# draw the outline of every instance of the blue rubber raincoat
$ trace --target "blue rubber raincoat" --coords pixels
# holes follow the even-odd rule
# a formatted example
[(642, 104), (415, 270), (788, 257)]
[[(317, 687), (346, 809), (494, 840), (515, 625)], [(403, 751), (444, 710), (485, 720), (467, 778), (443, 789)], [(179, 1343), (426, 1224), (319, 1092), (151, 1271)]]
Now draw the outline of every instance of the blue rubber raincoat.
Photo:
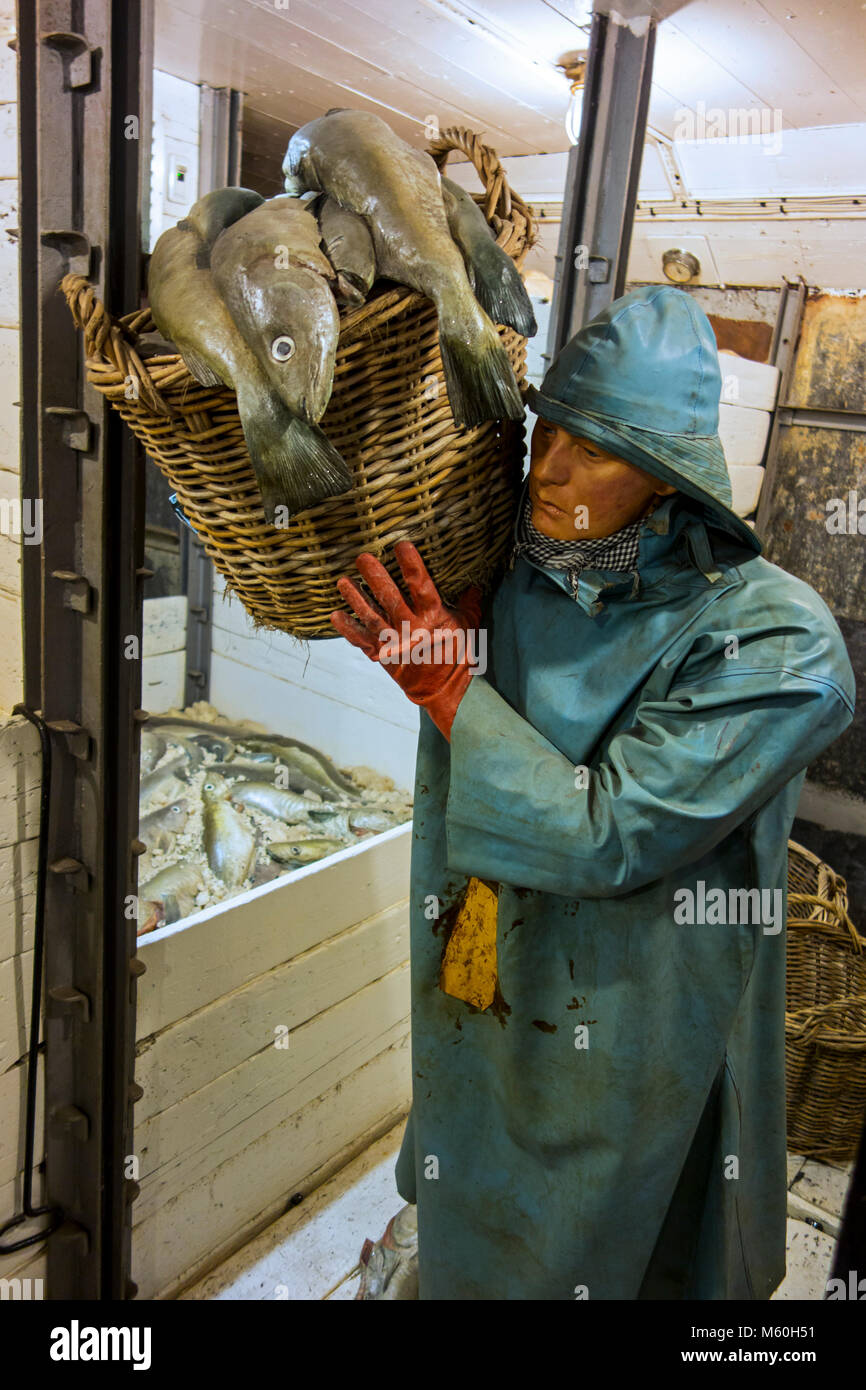
[[(423, 710), (418, 748), (411, 883), (412, 1104), (396, 1171), (398, 1190), (418, 1210), (420, 1299), (767, 1299), (785, 1273), (786, 1179), (784, 1048), (786, 845), (806, 767), (851, 721), (855, 684), (841, 634), (817, 593), (756, 554), (758, 543), (725, 507), (704, 506), (706, 450), (695, 466), (696, 486), (666, 499), (642, 525), (636, 574), (583, 570), (576, 601), (565, 575), (519, 558), (486, 605), (488, 670), (474, 676), (457, 710), (450, 746)], [(442, 992), (439, 975), (450, 924), (473, 875), (498, 888), (496, 997), (482, 1010)], [(719, 387), (717, 358), (708, 394), (716, 413)], [(727, 905), (721, 915), (706, 904), (714, 889)]]

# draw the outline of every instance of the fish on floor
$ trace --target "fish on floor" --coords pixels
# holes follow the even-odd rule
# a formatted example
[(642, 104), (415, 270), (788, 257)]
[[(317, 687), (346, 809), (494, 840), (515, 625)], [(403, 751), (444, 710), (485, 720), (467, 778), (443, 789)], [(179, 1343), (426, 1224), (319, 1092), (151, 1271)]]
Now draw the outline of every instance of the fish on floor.
[(372, 237), (378, 274), (419, 291), (435, 303), (439, 318), (439, 342), (451, 410), (456, 424), (469, 427), (490, 419), (523, 419), (524, 408), (516, 378), (498, 332), (473, 293), (462, 256), (452, 238), (443, 204), (439, 172), (430, 155), (413, 149), (380, 117), (371, 112), (335, 109), (301, 127), (290, 139), (283, 165), (287, 194), (319, 189), (365, 220)]

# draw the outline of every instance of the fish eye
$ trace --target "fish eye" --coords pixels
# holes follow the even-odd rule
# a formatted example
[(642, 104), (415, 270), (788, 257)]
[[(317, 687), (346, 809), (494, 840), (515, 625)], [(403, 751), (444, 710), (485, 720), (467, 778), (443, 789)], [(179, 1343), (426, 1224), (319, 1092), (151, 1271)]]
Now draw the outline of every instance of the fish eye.
[(294, 355), (295, 349), (295, 341), (288, 335), (280, 335), (274, 339), (271, 345), (271, 355), (274, 360), (281, 363), (288, 361)]

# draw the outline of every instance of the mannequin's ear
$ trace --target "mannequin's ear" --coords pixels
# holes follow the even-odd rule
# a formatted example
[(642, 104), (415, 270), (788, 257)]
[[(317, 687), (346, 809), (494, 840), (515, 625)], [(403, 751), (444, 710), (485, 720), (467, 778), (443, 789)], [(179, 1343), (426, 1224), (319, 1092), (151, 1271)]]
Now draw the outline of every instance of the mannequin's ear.
[(664, 483), (660, 483), (655, 493), (660, 497), (664, 497), (669, 496), (675, 493), (678, 489), (673, 485)]

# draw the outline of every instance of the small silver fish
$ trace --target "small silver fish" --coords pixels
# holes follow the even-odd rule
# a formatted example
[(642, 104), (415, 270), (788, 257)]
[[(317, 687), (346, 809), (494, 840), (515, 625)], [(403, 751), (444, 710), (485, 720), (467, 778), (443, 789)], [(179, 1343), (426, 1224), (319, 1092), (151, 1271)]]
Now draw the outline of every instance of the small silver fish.
[(335, 807), (320, 803), (313, 802), (307, 798), (279, 789), (269, 783), (263, 782), (246, 782), (233, 788), (231, 792), (232, 801), (241, 805), (253, 807), (277, 819), (289, 822), (306, 820), (311, 810), (323, 812), (334, 811)]
[(350, 828), (354, 831), (364, 831), (379, 833), (391, 828), (396, 824), (394, 817), (387, 812), (371, 808), (362, 808), (349, 811), (348, 820)]
[(138, 838), (146, 844), (150, 853), (158, 849), (169, 849), (174, 845), (175, 833), (184, 829), (189, 813), (188, 802), (180, 800), (160, 808), (141, 818), (139, 822)]
[(167, 787), (172, 780), (185, 780), (189, 769), (189, 760), (185, 753), (180, 753), (156, 770), (149, 773), (140, 780), (140, 800), (145, 801), (153, 796), (157, 791)]
[(207, 775), (201, 786), (201, 796), (204, 803), (208, 804), (227, 799), (232, 788), (229, 782), (211, 767), (207, 771)]
[(166, 747), (165, 740), (159, 735), (148, 729), (144, 729), (141, 736), (140, 763), (140, 770), (142, 775), (150, 773), (163, 755)]
[(323, 785), (328, 792), (358, 797), (359, 793), (354, 783), (337, 769), (328, 757), (310, 746), (288, 739), (275, 740), (254, 739), (248, 741), (250, 747), (271, 754), (276, 760), (304, 775), (317, 785), (309, 788), (318, 792)]
[(195, 897), (202, 886), (203, 879), (201, 869), (194, 863), (180, 862), (166, 867), (142, 885), (138, 891), (139, 921), (139, 935), (165, 923), (171, 923), (191, 913), (195, 905)]
[(204, 761), (204, 749), (190, 739), (176, 732), (170, 732), (167, 736), (168, 747), (175, 747), (183, 753), (191, 767), (196, 768), (202, 765)]
[(235, 746), (232, 740), (226, 737), (198, 733), (194, 733), (189, 736), (188, 742), (201, 747), (207, 752), (222, 760), (230, 759), (233, 755)]
[(282, 864), (298, 866), (315, 862), (344, 848), (345, 844), (341, 839), (328, 837), (318, 837), (299, 841), (273, 842), (267, 845), (267, 850), (271, 857)]
[(256, 841), (243, 816), (224, 799), (215, 797), (205, 802), (203, 817), (203, 840), (208, 863), (213, 872), (229, 887), (236, 887), (250, 875), (256, 852)]
[[(268, 774), (268, 763), (239, 759), (211, 763), (208, 768), (209, 775), (219, 776), (225, 779), (233, 779), (263, 781)], [(296, 789), (289, 786), (290, 791)]]

